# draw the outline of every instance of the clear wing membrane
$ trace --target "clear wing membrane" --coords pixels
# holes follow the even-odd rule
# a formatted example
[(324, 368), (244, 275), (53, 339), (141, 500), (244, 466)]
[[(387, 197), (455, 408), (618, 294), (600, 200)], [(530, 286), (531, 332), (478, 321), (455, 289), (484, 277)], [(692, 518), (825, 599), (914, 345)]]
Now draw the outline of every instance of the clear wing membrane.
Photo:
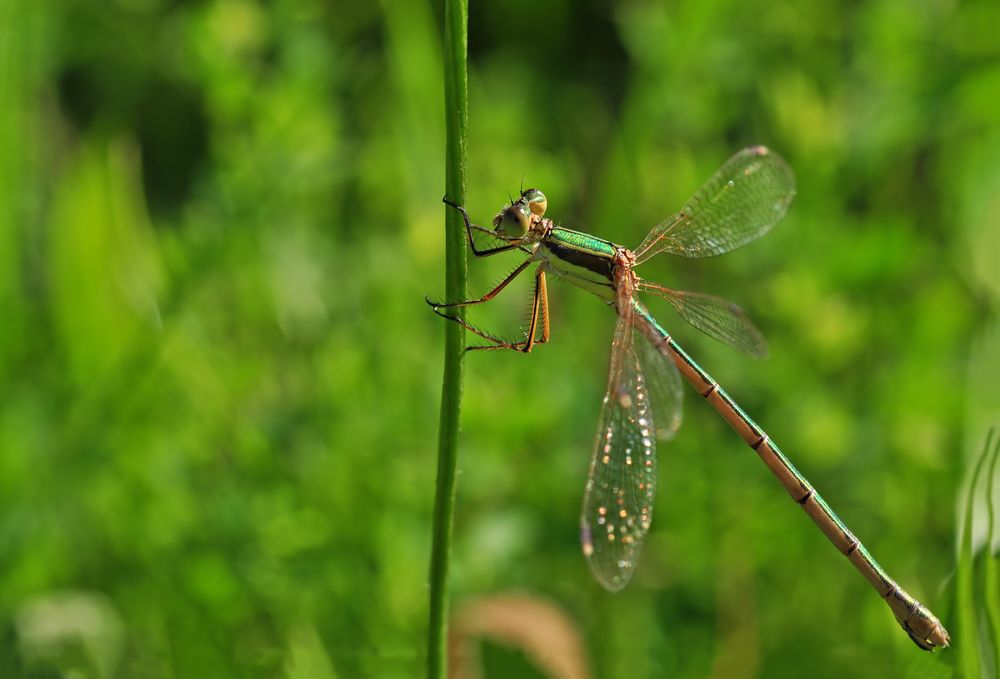
[(682, 379), (673, 361), (661, 353), (643, 336), (641, 341), (635, 343), (639, 364), (643, 372), (652, 407), (652, 412), (656, 438), (662, 441), (671, 440), (681, 424), (683, 388)]
[(681, 317), (693, 326), (715, 339), (739, 350), (754, 358), (764, 358), (768, 353), (767, 343), (761, 332), (756, 328), (742, 309), (735, 304), (725, 299), (701, 293), (678, 291), (647, 282), (641, 281), (638, 289), (652, 293), (669, 301)]
[[(602, 407), (581, 513), (581, 544), (595, 578), (608, 590), (619, 591), (630, 581), (650, 526), (657, 481), (656, 438), (670, 438), (680, 424), (681, 380), (675, 364), (644, 338), (634, 342), (633, 314), (644, 309), (632, 297), (633, 290), (618, 289), (619, 318), (612, 345), (608, 384)], [(635, 252), (639, 263), (662, 251), (692, 257), (703, 257), (725, 253), (763, 235), (784, 216), (795, 192), (793, 174), (782, 159), (761, 146), (743, 150), (728, 160), (676, 215), (654, 228)], [(738, 307), (720, 298), (672, 290), (640, 282), (639, 287), (667, 298), (687, 321), (708, 334), (751, 355), (765, 355), (767, 343)]]
[[(656, 437), (670, 437), (680, 424), (681, 381), (675, 366), (644, 339), (635, 345), (631, 312), (620, 314), (612, 346), (608, 388), (603, 402), (581, 517), (581, 540), (584, 553), (597, 580), (608, 590), (617, 591), (625, 587), (631, 578), (650, 526), (657, 481)], [(653, 412), (661, 424), (657, 426)]]
[(795, 193), (794, 175), (782, 158), (765, 147), (757, 146), (742, 150), (728, 160), (688, 201), (682, 210), (652, 229), (635, 251), (638, 264), (661, 252), (667, 252), (688, 257), (708, 257), (728, 252), (762, 236), (785, 215)]

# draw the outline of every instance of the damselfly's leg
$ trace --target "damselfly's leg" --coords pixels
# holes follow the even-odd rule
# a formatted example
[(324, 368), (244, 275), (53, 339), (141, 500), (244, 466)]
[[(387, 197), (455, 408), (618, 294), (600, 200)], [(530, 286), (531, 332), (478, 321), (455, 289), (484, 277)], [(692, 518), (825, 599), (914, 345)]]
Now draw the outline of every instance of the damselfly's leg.
[[(467, 347), (466, 350), (477, 350), (511, 349), (527, 353), (534, 344), (548, 342), (549, 332), (549, 324), (547, 294), (544, 272), (541, 267), (537, 270), (534, 295), (528, 332), (523, 342), (511, 342), (475, 327), (461, 318), (442, 312), (441, 308), (456, 308), (485, 303), (491, 300), (528, 267), (534, 260), (528, 259), (511, 272), (491, 290), (478, 299), (449, 302), (435, 302), (425, 298), (425, 300), (439, 316), (460, 324), (467, 330), (489, 341), (490, 345)], [(473, 254), (478, 257), (485, 257), (517, 249), (530, 253), (523, 245), (521, 238), (509, 239), (492, 231), (473, 224), (465, 208), (444, 197), (443, 202), (459, 211), (463, 217), (469, 246)], [(482, 250), (476, 247), (473, 231), (485, 233), (501, 241), (509, 241), (505, 245)], [(536, 340), (539, 314), (542, 318), (542, 337)]]
[(463, 217), (470, 249), (475, 257), (486, 257), (515, 249), (521, 246), (520, 239), (506, 245), (480, 250), (476, 247), (473, 235), (473, 230), (485, 233), (495, 238), (498, 237), (496, 233), (477, 225), (472, 224), (469, 216), (465, 208), (449, 200), (445, 197), (443, 202), (459, 211)]
[[(547, 289), (544, 269), (540, 266), (536, 272), (535, 292), (533, 297), (531, 318), (524, 345), (520, 350), (525, 353), (529, 352), (535, 343), (541, 344), (548, 341), (550, 332), (548, 312)], [(535, 340), (535, 335), (538, 328), (539, 315), (542, 323), (541, 332), (541, 338)]]
[(425, 301), (436, 311), (441, 308), (461, 307), (484, 303), (489, 301), (502, 291), (506, 286), (526, 269), (533, 261), (529, 259), (524, 262), (516, 268), (491, 290), (481, 297), (477, 299), (452, 302), (433, 302), (425, 297)]
[[(510, 349), (526, 353), (530, 352), (534, 345), (545, 343), (549, 340), (550, 332), (546, 281), (543, 268), (539, 267), (536, 271), (535, 288), (531, 308), (531, 314), (525, 340), (521, 342), (511, 342), (503, 340), (466, 325), (472, 332), (495, 343), (490, 345), (467, 347), (467, 350), (485, 350)], [(541, 337), (535, 339), (539, 328), (539, 318), (541, 318)]]
[(540, 310), (542, 321), (542, 337), (536, 341), (539, 345), (548, 342), (550, 335), (550, 328), (547, 293), (547, 286), (544, 271), (540, 266), (536, 274), (536, 301), (540, 296), (541, 302)]
[[(534, 345), (547, 342), (549, 338), (549, 320), (547, 296), (547, 290), (544, 273), (540, 266), (536, 274), (535, 289), (531, 307), (531, 317), (529, 321), (529, 328), (524, 341), (520, 342), (512, 342), (475, 327), (463, 319), (441, 312), (436, 306), (432, 305), (432, 309), (440, 316), (459, 324), (472, 333), (488, 341), (489, 345), (467, 347), (466, 351), (477, 350), (486, 350), (509, 349), (525, 353), (529, 352)], [(538, 330), (539, 318), (541, 316), (541, 337), (536, 339), (535, 336)], [(524, 269), (523, 264), (515, 273), (519, 273)], [(470, 303), (479, 303), (481, 300), (470, 300)]]

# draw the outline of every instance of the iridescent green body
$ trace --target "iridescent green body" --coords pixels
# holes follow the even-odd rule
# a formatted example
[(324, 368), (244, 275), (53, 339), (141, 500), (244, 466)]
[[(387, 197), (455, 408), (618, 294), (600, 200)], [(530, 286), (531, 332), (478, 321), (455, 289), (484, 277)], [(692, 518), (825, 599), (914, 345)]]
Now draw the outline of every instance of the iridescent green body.
[[(631, 578), (651, 523), (657, 479), (656, 440), (670, 438), (680, 424), (681, 376), (712, 405), (758, 456), (818, 527), (886, 601), (898, 622), (917, 645), (926, 650), (948, 645), (950, 635), (931, 612), (897, 585), (777, 446), (704, 369), (677, 344), (635, 296), (641, 291), (667, 298), (683, 319), (710, 335), (758, 358), (766, 353), (766, 342), (740, 309), (728, 301), (699, 293), (677, 291), (640, 279), (633, 268), (662, 251), (694, 258), (721, 254), (763, 235), (783, 216), (795, 192), (791, 171), (781, 158), (762, 147), (751, 147), (735, 155), (674, 215), (652, 229), (635, 251), (582, 232), (559, 227), (543, 216), (548, 202), (541, 190), (528, 189), (494, 218), (494, 231), (472, 225), (463, 207), (469, 245), (478, 257), (516, 250), (531, 256), (481, 299), (431, 304), (435, 311), (491, 342), (477, 349), (513, 349), (524, 352), (549, 339), (546, 272), (602, 298), (618, 315), (611, 352), (608, 385), (602, 406), (581, 515), (581, 545), (592, 571), (602, 585), (613, 592), (622, 589)], [(505, 341), (439, 309), (488, 302), (531, 264), (538, 262), (530, 325), (522, 342)], [(503, 244), (486, 250), (477, 250), (473, 231), (488, 233)]]
[(547, 270), (570, 283), (610, 301), (614, 299), (613, 271), (617, 257), (625, 249), (610, 242), (587, 234), (559, 227), (552, 227), (546, 237), (538, 243), (534, 256), (543, 261)]

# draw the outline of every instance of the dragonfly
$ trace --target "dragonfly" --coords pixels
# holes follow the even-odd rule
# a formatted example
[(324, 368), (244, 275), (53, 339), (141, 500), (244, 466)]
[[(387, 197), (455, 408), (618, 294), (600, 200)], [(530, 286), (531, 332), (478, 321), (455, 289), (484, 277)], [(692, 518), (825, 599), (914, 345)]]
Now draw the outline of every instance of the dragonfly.
[[(793, 171), (778, 154), (760, 145), (738, 151), (672, 216), (654, 227), (638, 247), (632, 250), (592, 235), (565, 228), (545, 217), (547, 197), (535, 187), (523, 190), (494, 216), (492, 230), (473, 224), (466, 209), (445, 197), (444, 202), (462, 213), (469, 247), (477, 258), (518, 251), (528, 257), (481, 298), (449, 302), (427, 301), (435, 312), (487, 341), (469, 350), (514, 350), (527, 353), (550, 338), (547, 275), (599, 296), (618, 315), (609, 358), (609, 374), (585, 488), (580, 523), (581, 548), (597, 581), (610, 592), (623, 589), (631, 580), (651, 524), (657, 481), (657, 439), (668, 440), (679, 427), (683, 378), (710, 404), (760, 458), (793, 499), (884, 600), (908, 636), (924, 651), (949, 645), (949, 633), (930, 610), (900, 587), (885, 571), (804, 476), (725, 390), (684, 351), (641, 302), (636, 293), (648, 293), (667, 300), (683, 319), (711, 337), (755, 357), (764, 357), (768, 348), (761, 333), (738, 306), (716, 296), (671, 289), (639, 277), (634, 269), (662, 252), (693, 258), (721, 255), (763, 236), (785, 215), (796, 192)], [(454, 310), (489, 302), (532, 265), (536, 265), (529, 321), (522, 340), (505, 339), (472, 325)], [(478, 246), (476, 234), (488, 234), (491, 247)]]

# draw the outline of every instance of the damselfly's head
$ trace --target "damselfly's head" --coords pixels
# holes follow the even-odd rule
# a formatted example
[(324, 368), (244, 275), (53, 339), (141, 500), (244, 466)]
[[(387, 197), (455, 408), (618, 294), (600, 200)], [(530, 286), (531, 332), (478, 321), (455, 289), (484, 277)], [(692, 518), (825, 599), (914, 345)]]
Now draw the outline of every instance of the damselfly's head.
[(521, 195), (508, 206), (501, 210), (492, 221), (497, 233), (508, 238), (522, 238), (526, 236), (533, 223), (542, 217), (547, 207), (547, 201), (544, 194), (540, 190), (532, 188), (522, 191)]

